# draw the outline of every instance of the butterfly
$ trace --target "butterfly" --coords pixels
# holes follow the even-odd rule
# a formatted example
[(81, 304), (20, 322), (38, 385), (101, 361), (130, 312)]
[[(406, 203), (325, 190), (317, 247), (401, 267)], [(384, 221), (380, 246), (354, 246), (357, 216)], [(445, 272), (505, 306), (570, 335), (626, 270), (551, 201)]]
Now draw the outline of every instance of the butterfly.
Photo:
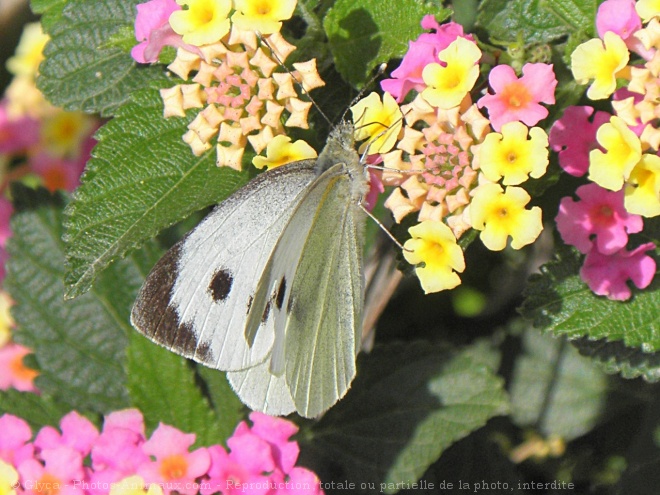
[(337, 125), (317, 159), (302, 160), (264, 172), (218, 205), (205, 219), (167, 252), (148, 275), (132, 309), (131, 322), (137, 330), (156, 343), (207, 366), (227, 371), (228, 380), (241, 400), (249, 407), (273, 415), (285, 415), (295, 411), (306, 417), (314, 417), (324, 412), (345, 395), (356, 373), (356, 356), (359, 351), (364, 300), (363, 247), (365, 216), (359, 204), (368, 190), (368, 175), (354, 147), (354, 126), (348, 122)]

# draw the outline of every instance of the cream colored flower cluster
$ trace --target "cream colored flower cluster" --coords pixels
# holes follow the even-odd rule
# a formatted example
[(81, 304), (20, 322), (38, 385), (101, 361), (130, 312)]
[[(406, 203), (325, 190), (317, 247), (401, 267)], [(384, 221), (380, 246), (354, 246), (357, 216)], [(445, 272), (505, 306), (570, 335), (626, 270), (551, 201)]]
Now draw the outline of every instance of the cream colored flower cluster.
[[(392, 211), (397, 222), (410, 213), (419, 212), (418, 220), (446, 221), (458, 239), (471, 226), (462, 213), (471, 200), (470, 191), (477, 186), (479, 165), (475, 159), (472, 147), (481, 142), (491, 130), (488, 119), (483, 116), (475, 104), (465, 104), (445, 110), (430, 105), (420, 94), (410, 104), (402, 106), (405, 122), (403, 137), (397, 145), (396, 149), (383, 156), (386, 170), (383, 175), (385, 185), (397, 185), (384, 205)], [(424, 170), (418, 174), (396, 174), (390, 170), (413, 171)], [(424, 122), (424, 128), (418, 129), (419, 122)]]
[(228, 166), (240, 171), (245, 148), (248, 142), (258, 155), (275, 136), (285, 133), (284, 127), (308, 128), (307, 118), (311, 103), (300, 98), (295, 84), (300, 83), (306, 92), (324, 85), (317, 71), (315, 60), (293, 64), (295, 70), (290, 73), (276, 71), (295, 48), (278, 33), (267, 35), (260, 41), (254, 31), (244, 31), (233, 26), (229, 34), (219, 42), (199, 47), (199, 54), (179, 47), (175, 61), (167, 67), (179, 77), (190, 82), (161, 90), (165, 117), (184, 116), (187, 109), (203, 108), (190, 124), (183, 138), (197, 157), (216, 145), (218, 166)]

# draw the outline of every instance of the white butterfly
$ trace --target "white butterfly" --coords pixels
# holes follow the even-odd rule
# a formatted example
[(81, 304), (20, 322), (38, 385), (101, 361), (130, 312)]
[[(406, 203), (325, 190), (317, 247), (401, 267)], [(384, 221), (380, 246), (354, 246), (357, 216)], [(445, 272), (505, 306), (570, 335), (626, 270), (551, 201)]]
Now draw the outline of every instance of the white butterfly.
[(136, 300), (131, 316), (132, 325), (150, 339), (173, 351), (213, 368), (228, 371), (228, 379), (243, 402), (251, 408), (273, 415), (284, 415), (294, 411), (305, 417), (314, 417), (325, 411), (345, 395), (355, 374), (355, 361), (360, 345), (364, 292), (362, 250), (365, 219), (359, 203), (368, 190), (368, 176), (354, 148), (353, 125), (345, 122), (334, 130), (318, 159), (303, 160), (265, 172), (224, 201), (194, 229), (166, 253), (149, 274)]

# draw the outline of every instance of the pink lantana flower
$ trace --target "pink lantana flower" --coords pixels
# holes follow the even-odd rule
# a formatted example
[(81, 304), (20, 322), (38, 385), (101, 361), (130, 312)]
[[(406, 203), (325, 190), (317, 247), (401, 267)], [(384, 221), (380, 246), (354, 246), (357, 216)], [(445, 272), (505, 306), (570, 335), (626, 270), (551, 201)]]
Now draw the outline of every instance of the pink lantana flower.
[(58, 447), (58, 448), (41, 452), (43, 463), (36, 459), (29, 459), (21, 463), (18, 467), (21, 482), (25, 488), (23, 493), (27, 495), (41, 495), (45, 492), (44, 487), (50, 487), (49, 492), (54, 495), (83, 495), (79, 482), (84, 479), (83, 459), (80, 453), (69, 447)]
[(590, 251), (587, 255), (583, 266), (580, 271), (580, 275), (594, 293), (605, 296), (609, 299), (623, 301), (631, 298), (631, 290), (627, 283), (628, 279), (632, 281), (637, 288), (643, 289), (649, 286), (654, 277), (656, 269), (656, 263), (646, 252), (655, 248), (654, 243), (646, 243), (631, 251), (623, 249), (611, 255), (605, 255), (596, 250)]
[(117, 482), (136, 473), (142, 465), (150, 463), (152, 459), (142, 450), (142, 446), (145, 442), (144, 423), (142, 414), (136, 409), (129, 409), (115, 412), (105, 417), (103, 428), (92, 449), (91, 454), (93, 471), (90, 475), (90, 484), (93, 488), (89, 490), (92, 495), (106, 495), (107, 491), (102, 488), (108, 484)]
[(7, 99), (0, 101), (0, 153), (7, 154), (23, 153), (36, 144), (39, 140), (40, 123), (36, 120), (29, 117), (11, 118), (8, 113), (7, 106)]
[(635, 9), (635, 0), (606, 0), (599, 6), (596, 17), (596, 26), (599, 37), (602, 39), (606, 32), (610, 31), (620, 36), (624, 41), (631, 37), (634, 32), (642, 28), (641, 20)]
[[(209, 478), (200, 487), (200, 494), (205, 495), (211, 495), (219, 492), (225, 495), (235, 495), (249, 493), (253, 495), (264, 495), (270, 491), (268, 472), (261, 469), (258, 462), (250, 462), (245, 466), (233, 452), (229, 455), (220, 445), (215, 445), (208, 448), (211, 460), (211, 464), (208, 473)], [(261, 460), (264, 452), (257, 452)], [(250, 491), (246, 491), (245, 487), (250, 487)], [(271, 469), (274, 467), (271, 460)]]
[(575, 202), (571, 197), (566, 197), (561, 200), (559, 211), (556, 220), (558, 230), (565, 243), (575, 246), (581, 253), (587, 253), (592, 250), (594, 243), (591, 238), (595, 236), (595, 247), (601, 254), (610, 255), (622, 249), (628, 243), (628, 234), (640, 232), (643, 228), (643, 220), (641, 216), (628, 213), (624, 207), (624, 191), (609, 191), (593, 183), (579, 187), (576, 192), (580, 200)]
[(640, 17), (635, 8), (635, 0), (606, 0), (599, 6), (596, 17), (596, 26), (599, 37), (603, 39), (607, 31), (612, 32), (618, 35), (625, 43), (630, 50), (638, 54), (646, 60), (650, 60), (653, 56), (654, 50), (645, 48), (643, 43), (638, 37), (633, 35), (642, 28), (642, 22)]
[(72, 411), (63, 417), (60, 422), (60, 427), (61, 433), (55, 428), (48, 426), (43, 427), (38, 433), (34, 443), (40, 450), (53, 449), (64, 446), (72, 448), (81, 454), (83, 457), (90, 453), (91, 449), (99, 435), (98, 431), (92, 422), (75, 411)]
[(25, 392), (36, 392), (37, 390), (33, 380), (38, 376), (38, 372), (26, 366), (23, 362), (24, 357), (33, 351), (21, 345), (12, 343), (0, 348), (0, 390), (7, 390), (10, 388)]
[(152, 0), (138, 5), (135, 23), (135, 37), (140, 43), (131, 49), (131, 55), (138, 63), (152, 63), (156, 62), (160, 53), (165, 46), (193, 48), (183, 43), (181, 35), (175, 33), (169, 23), (169, 17), (173, 12), (182, 9), (175, 0)]
[[(594, 112), (593, 107), (583, 106), (571, 106), (566, 108), (563, 116), (553, 124), (549, 134), (549, 143), (552, 150), (558, 153), (559, 165), (569, 174), (575, 176), (582, 176), (589, 170), (589, 151), (599, 147), (596, 138), (596, 132), (601, 125), (609, 121), (611, 115), (601, 111)], [(594, 114), (591, 123), (588, 117)]]
[(478, 102), (478, 108), (487, 107), (492, 127), (498, 132), (505, 123), (516, 121), (520, 121), (529, 126), (533, 126), (548, 115), (548, 110), (539, 103), (555, 104), (554, 92), (557, 82), (551, 65), (539, 63), (534, 64), (528, 63), (522, 68), (523, 76), (518, 79), (513, 68), (507, 65), (498, 65), (491, 70), (489, 76), (489, 83), (495, 94), (484, 95)]
[(398, 68), (391, 73), (392, 78), (383, 80), (380, 87), (394, 96), (397, 102), (402, 102), (411, 90), (422, 91), (426, 86), (422, 78), (423, 68), (430, 63), (437, 62), (439, 53), (446, 48), (458, 37), (464, 37), (472, 41), (475, 39), (470, 35), (464, 35), (462, 25), (452, 22), (441, 25), (436, 21), (435, 16), (428, 14), (422, 19), (421, 26), (425, 29), (435, 31), (430, 33), (423, 33), (414, 41), (409, 41), (409, 47)]
[(274, 417), (258, 412), (252, 412), (249, 417), (253, 424), (251, 428), (244, 422), (240, 423), (237, 427), (233, 437), (239, 437), (249, 433), (255, 435), (269, 443), (273, 458), (279, 469), (286, 473), (290, 471), (296, 463), (299, 453), (299, 448), (297, 442), (290, 441), (290, 437), (295, 434), (298, 430), (297, 426), (289, 421), (280, 418)]
[(162, 484), (164, 494), (169, 495), (173, 490), (183, 495), (195, 495), (198, 491), (194, 484), (195, 479), (207, 473), (210, 465), (210, 456), (207, 448), (201, 448), (189, 453), (188, 449), (194, 444), (196, 435), (184, 433), (173, 427), (161, 423), (153, 433), (149, 440), (142, 445), (143, 452), (155, 458), (154, 462), (143, 464), (138, 468), (138, 474), (143, 477), (146, 483), (153, 483)]
[(70, 159), (58, 157), (43, 153), (40, 153), (31, 159), (30, 163), (33, 171), (43, 180), (43, 184), (49, 191), (64, 190), (71, 192), (79, 185), (79, 180), (85, 166), (88, 155), (77, 159)]
[(10, 414), (5, 414), (0, 417), (0, 433), (0, 459), (12, 465), (16, 466), (20, 464), (25, 460), (33, 457), (34, 451), (33, 445), (29, 442), (32, 436), (32, 432), (27, 422), (23, 419)]

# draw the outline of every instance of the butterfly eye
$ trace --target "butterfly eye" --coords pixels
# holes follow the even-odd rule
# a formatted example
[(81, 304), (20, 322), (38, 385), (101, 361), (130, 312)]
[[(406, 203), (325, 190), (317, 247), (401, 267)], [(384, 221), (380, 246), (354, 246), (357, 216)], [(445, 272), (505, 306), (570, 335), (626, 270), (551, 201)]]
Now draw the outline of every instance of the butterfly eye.
[(227, 269), (220, 269), (214, 274), (209, 285), (208, 290), (215, 302), (224, 301), (228, 296), (231, 290), (233, 282), (233, 276)]

